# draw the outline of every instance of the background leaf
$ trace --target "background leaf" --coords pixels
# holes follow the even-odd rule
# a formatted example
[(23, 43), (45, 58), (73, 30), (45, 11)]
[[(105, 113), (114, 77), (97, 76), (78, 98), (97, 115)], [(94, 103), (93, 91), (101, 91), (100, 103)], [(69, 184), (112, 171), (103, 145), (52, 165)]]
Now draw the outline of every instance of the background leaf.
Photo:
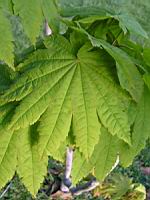
[(13, 0), (14, 6), (14, 10), (16, 15), (19, 15), (22, 21), (23, 26), (25, 31), (27, 35), (30, 39), (33, 44), (35, 44), (36, 40), (37, 37), (39, 36), (43, 20), (41, 5), (41, 1), (39, 0), (25, 0), (27, 1), (21, 0)]
[(0, 60), (5, 61), (13, 70), (14, 68), (14, 59), (13, 50), (14, 52), (13, 39), (14, 41), (11, 29), (11, 25), (9, 19), (7, 17), (6, 13), (2, 10), (0, 8), (0, 36), (1, 40), (0, 51)]

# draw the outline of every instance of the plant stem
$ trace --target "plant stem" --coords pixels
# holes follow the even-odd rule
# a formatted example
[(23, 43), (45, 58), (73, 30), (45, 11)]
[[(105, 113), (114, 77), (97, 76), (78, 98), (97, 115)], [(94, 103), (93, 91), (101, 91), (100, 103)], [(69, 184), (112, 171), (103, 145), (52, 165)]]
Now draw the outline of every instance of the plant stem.
[(66, 178), (70, 178), (71, 174), (72, 167), (73, 157), (73, 149), (70, 147), (67, 148), (66, 164), (65, 176)]
[(94, 189), (101, 184), (99, 183), (101, 182), (96, 181), (96, 179), (94, 179), (90, 181), (84, 184), (85, 185), (80, 185), (74, 188), (71, 188), (70, 190), (73, 196), (78, 196), (86, 192), (92, 191)]
[(71, 185), (71, 177), (70, 179), (72, 167), (73, 157), (73, 149), (72, 147), (68, 147), (67, 149), (66, 156), (66, 166), (64, 175), (64, 179), (62, 180), (61, 191), (64, 192), (69, 192), (69, 188)]
[(0, 199), (2, 199), (5, 195), (11, 186), (13, 184), (10, 182), (9, 184), (0, 196)]

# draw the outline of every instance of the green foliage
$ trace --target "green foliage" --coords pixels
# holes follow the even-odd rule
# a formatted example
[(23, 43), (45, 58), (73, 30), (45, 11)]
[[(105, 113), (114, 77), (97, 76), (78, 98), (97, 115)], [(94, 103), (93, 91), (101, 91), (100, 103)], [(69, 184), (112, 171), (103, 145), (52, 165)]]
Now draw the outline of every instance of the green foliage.
[(149, 155), (150, 148), (150, 144), (149, 139), (146, 144), (146, 147), (142, 150), (138, 156), (136, 156), (132, 164), (128, 168), (124, 168), (121, 166), (116, 167), (115, 172), (118, 173), (118, 172), (124, 175), (126, 175), (132, 178), (134, 183), (140, 183), (145, 186), (146, 189), (148, 190), (150, 187), (150, 176), (145, 174), (142, 170), (142, 168), (149, 167), (150, 165), (150, 153)]
[[(148, 34), (134, 17), (129, 17), (132, 13), (130, 9), (126, 12), (117, 0), (115, 4), (111, 1), (98, 1), (94, 0), (90, 2), (86, 0), (82, 1), (70, 1), (68, 6), (66, 1), (59, 1), (41, 0), (31, 1), (13, 0), (13, 3), (1, 1), (0, 6), (0, 18), (1, 28), (4, 29), (4, 34), (0, 35), (3, 49), (0, 49), (0, 59), (3, 60), (11, 67), (15, 56), (15, 68), (18, 72), (14, 73), (4, 64), (0, 65), (0, 81), (1, 85), (0, 108), (0, 138), (1, 157), (0, 166), (2, 174), (0, 180), (0, 187), (3, 187), (14, 174), (16, 170), (29, 191), (35, 196), (46, 173), (47, 159), (49, 155), (59, 160), (64, 161), (64, 153), (67, 145), (75, 147), (76, 154), (74, 164), (73, 175), (72, 173), (74, 183), (76, 183), (90, 172), (94, 173), (97, 179), (102, 180), (111, 170), (119, 154), (121, 160), (124, 165), (129, 165), (145, 144), (146, 139), (150, 136), (149, 110), (150, 94), (149, 86), (150, 88), (149, 69), (149, 49), (143, 45), (148, 39)], [(11, 24), (14, 18), (12, 10), (17, 15), (16, 19), (22, 23), (25, 34), (29, 37), (28, 45), (33, 44), (38, 49), (33, 49), (33, 45), (30, 49), (18, 53), (14, 51), (12, 41), (16, 44), (17, 39), (14, 33), (12, 37)], [(37, 40), (45, 19), (51, 25), (53, 32), (52, 36), (40, 40), (40, 46)], [(67, 28), (62, 31), (60, 24), (64, 23)], [(139, 38), (144, 42), (139, 43)], [(129, 0), (125, 5), (129, 6)], [(120, 7), (119, 11), (116, 9)]]
[(21, 0), (13, 0), (14, 6), (14, 11), (16, 15), (19, 15), (22, 21), (23, 26), (28, 37), (30, 38), (31, 42), (35, 43), (36, 41), (36, 39), (39, 35), (43, 17), (42, 16), (42, 12), (40, 4), (41, 2), (38, 0), (29, 0), (25, 1)]
[[(111, 45), (110, 45), (104, 41), (99, 39), (91, 38), (89, 35), (89, 38), (94, 46), (99, 47), (101, 46), (115, 59), (118, 75), (122, 88), (127, 90), (132, 96), (134, 100), (138, 102), (141, 97), (142, 92), (143, 88), (143, 83), (139, 72), (134, 64), (128, 55), (126, 55), (126, 53), (120, 49)], [(127, 66), (129, 67), (126, 67)]]
[(127, 199), (136, 200), (144, 200), (146, 197), (146, 192), (144, 187), (140, 184), (136, 184), (132, 183), (132, 179), (131, 179), (128, 177), (118, 173), (114, 173), (101, 185), (96, 189), (94, 193), (96, 193), (105, 198), (105, 199), (122, 200), (129, 200)]
[[(92, 193), (85, 193), (79, 196), (74, 198), (74, 199), (79, 200), (104, 200), (104, 196), (110, 196), (110, 192), (113, 195), (117, 195), (118, 197), (118, 192), (125, 191), (123, 192), (124, 194), (126, 190), (127, 199), (132, 197), (133, 196), (133, 197), (137, 198), (139, 196), (144, 195), (145, 191), (143, 194), (144, 189), (139, 183), (143, 184), (148, 190), (150, 186), (150, 178), (149, 176), (145, 176), (141, 170), (141, 166), (145, 167), (149, 166), (150, 162), (149, 155), (149, 151), (150, 145), (148, 141), (146, 147), (134, 160), (133, 163), (129, 168), (125, 168), (125, 169), (120, 166), (117, 167), (106, 179), (103, 183), (100, 188), (96, 188)], [(13, 200), (13, 199), (20, 200), (33, 199), (30, 194), (26, 189), (16, 174), (15, 176), (11, 181), (9, 190), (5, 194), (2, 200), (6, 199)], [(51, 174), (48, 173), (45, 180), (40, 189), (36, 197), (36, 200), (42, 200), (40, 199), (46, 200), (50, 197), (47, 196), (47, 191), (49, 191), (49, 186), (53, 183), (54, 179)], [(49, 170), (56, 169), (61, 172), (63, 168), (62, 164), (50, 158), (48, 168)], [(138, 194), (138, 196), (136, 190), (132, 190), (134, 189), (130, 186), (133, 186), (133, 182), (136, 188), (142, 188)], [(3, 191), (4, 190), (1, 190), (1, 195)], [(85, 181), (83, 179), (82, 183)], [(116, 189), (119, 187), (121, 189)], [(130, 192), (127, 190), (130, 189)], [(4, 189), (6, 189), (7, 185)], [(127, 194), (131, 194), (133, 195), (129, 195)], [(137, 194), (135, 196), (133, 194)]]

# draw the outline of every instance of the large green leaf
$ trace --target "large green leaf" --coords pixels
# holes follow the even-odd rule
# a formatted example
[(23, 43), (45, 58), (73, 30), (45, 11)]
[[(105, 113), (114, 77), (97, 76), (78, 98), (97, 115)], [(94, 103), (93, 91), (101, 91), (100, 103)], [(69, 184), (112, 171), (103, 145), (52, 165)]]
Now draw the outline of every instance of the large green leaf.
[(16, 149), (17, 134), (16, 132), (8, 131), (4, 128), (1, 125), (0, 128), (0, 188), (4, 187), (7, 182), (11, 180), (11, 179), (15, 173), (17, 162), (17, 147)]
[(132, 138), (132, 146), (130, 147), (127, 145), (123, 143), (122, 142), (120, 147), (121, 149), (120, 157), (122, 162), (124, 166), (127, 166), (132, 163), (133, 158), (145, 147), (146, 141), (149, 136), (150, 138), (150, 91), (145, 87), (143, 95), (138, 105), (137, 115), (135, 121), (133, 129)]
[(38, 141), (38, 135), (36, 131), (36, 127), (34, 124), (34, 126), (19, 130), (18, 137), (18, 146), (17, 144), (18, 150), (18, 158), (17, 171), (24, 184), (31, 193), (34, 197), (35, 196), (43, 181), (47, 171), (47, 166), (48, 160), (47, 156), (44, 156), (43, 159), (40, 159), (39, 156), (38, 152), (39, 152), (37, 143)]
[(14, 69), (14, 54), (13, 56), (14, 47), (12, 41), (13, 43), (13, 37), (11, 29), (11, 25), (9, 20), (6, 16), (6, 14), (1, 8), (0, 10), (0, 40), (1, 38), (0, 47), (0, 60), (5, 61), (10, 67)]
[(40, 0), (25, 0), (27, 1), (21, 0), (13, 0), (14, 6), (14, 10), (16, 15), (19, 15), (22, 21), (23, 26), (25, 31), (27, 35), (30, 39), (32, 43), (34, 43), (36, 42), (36, 38), (38, 37), (40, 32), (43, 19), (42, 13), (41, 2)]
[[(114, 64), (109, 56), (102, 50), (88, 51), (93, 47), (89, 44), (84, 45), (78, 52), (76, 57), (72, 52), (72, 48), (68, 41), (63, 36), (51, 36), (45, 44), (48, 49), (39, 50), (31, 57), (26, 61), (22, 67), (22, 74), (12, 86), (0, 99), (5, 102), (11, 101), (10, 94), (11, 94), (14, 100), (22, 100), (17, 107), (8, 128), (17, 129), (22, 128), (34, 123), (41, 117), (39, 129), (40, 138), (40, 150), (43, 152), (48, 149), (52, 148), (51, 144), (58, 148), (60, 144), (67, 136), (69, 129), (71, 118), (73, 115), (73, 129), (75, 136), (77, 145), (86, 157), (91, 155), (100, 135), (100, 123), (98, 122), (97, 111), (103, 124), (107, 127), (111, 134), (116, 135), (126, 142), (130, 143), (130, 128), (128, 122), (128, 117), (122, 103), (123, 99), (123, 92), (116, 82), (110, 67)], [(54, 142), (54, 138), (58, 143)]]
[(114, 136), (113, 136), (109, 133), (108, 133), (107, 129), (106, 129), (102, 127), (102, 132), (97, 145), (96, 145), (90, 160), (85, 160), (81, 153), (78, 151), (76, 151), (74, 160), (73, 164), (72, 179), (73, 183), (75, 184), (82, 179), (82, 178), (87, 176), (90, 172), (94, 173), (94, 174), (98, 180), (102, 181), (111, 170), (113, 167), (117, 159), (118, 149), (119, 140)]

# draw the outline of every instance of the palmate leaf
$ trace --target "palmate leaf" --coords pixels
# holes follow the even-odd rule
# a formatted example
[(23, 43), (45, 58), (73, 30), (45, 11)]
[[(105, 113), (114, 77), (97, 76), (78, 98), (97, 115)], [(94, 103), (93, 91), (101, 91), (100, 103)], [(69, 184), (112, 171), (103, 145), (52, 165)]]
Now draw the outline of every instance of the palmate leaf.
[(72, 176), (72, 180), (74, 184), (78, 183), (82, 178), (87, 176), (90, 172), (94, 173), (94, 174), (98, 180), (102, 181), (111, 170), (117, 159), (117, 156), (119, 148), (118, 147), (119, 141), (116, 136), (112, 136), (104, 127), (102, 127), (101, 136), (100, 136), (98, 144), (96, 145), (92, 155), (90, 159), (87, 161), (78, 150), (75, 153), (73, 164)]
[[(23, 99), (17, 107), (8, 128), (17, 129), (26, 127), (30, 124), (34, 123), (40, 118), (39, 132), (40, 138), (40, 151), (41, 155), (45, 151), (58, 148), (61, 142), (63, 142), (67, 136), (72, 117), (73, 126), (73, 130), (76, 140), (76, 144), (85, 157), (90, 157), (98, 140), (100, 133), (100, 123), (98, 122), (97, 111), (102, 122), (107, 127), (111, 134), (116, 135), (126, 142), (130, 143), (130, 128), (128, 122), (128, 117), (122, 102), (123, 91), (116, 83), (111, 71), (111, 66), (114, 65), (111, 58), (102, 50), (88, 51), (93, 47), (89, 44), (84, 45), (79, 51), (76, 57), (72, 52), (72, 48), (69, 42), (63, 36), (51, 36), (45, 44), (48, 49), (39, 50), (31, 57), (26, 61), (22, 67), (22, 75), (18, 78), (17, 82), (12, 85), (0, 99), (4, 102)], [(12, 98), (9, 97), (11, 93)]]
[(138, 108), (136, 117), (133, 128), (132, 139), (132, 146), (130, 147), (127, 145), (123, 143), (122, 142), (120, 146), (121, 150), (120, 157), (121, 161), (124, 166), (127, 166), (131, 164), (133, 159), (145, 146), (147, 138), (150, 137), (150, 105), (149, 107), (150, 101), (150, 91), (145, 87), (143, 95), (138, 105)]
[(33, 196), (35, 196), (43, 181), (46, 174), (47, 170), (48, 157), (45, 155), (42, 160), (41, 158), (40, 160), (38, 151), (39, 152), (37, 143), (38, 141), (38, 135), (36, 131), (36, 125), (33, 125), (35, 126), (24, 128), (26, 129), (21, 130), (19, 134), (18, 135), (18, 155), (17, 172), (22, 180), (22, 181), (27, 188)]
[(36, 42), (36, 38), (38, 37), (40, 32), (43, 19), (41, 4), (41, 1), (39, 0), (25, 0), (27, 1), (21, 0), (13, 0), (14, 6), (14, 10), (16, 15), (19, 15), (22, 21), (23, 26), (25, 31), (27, 35), (30, 39), (33, 44)]

